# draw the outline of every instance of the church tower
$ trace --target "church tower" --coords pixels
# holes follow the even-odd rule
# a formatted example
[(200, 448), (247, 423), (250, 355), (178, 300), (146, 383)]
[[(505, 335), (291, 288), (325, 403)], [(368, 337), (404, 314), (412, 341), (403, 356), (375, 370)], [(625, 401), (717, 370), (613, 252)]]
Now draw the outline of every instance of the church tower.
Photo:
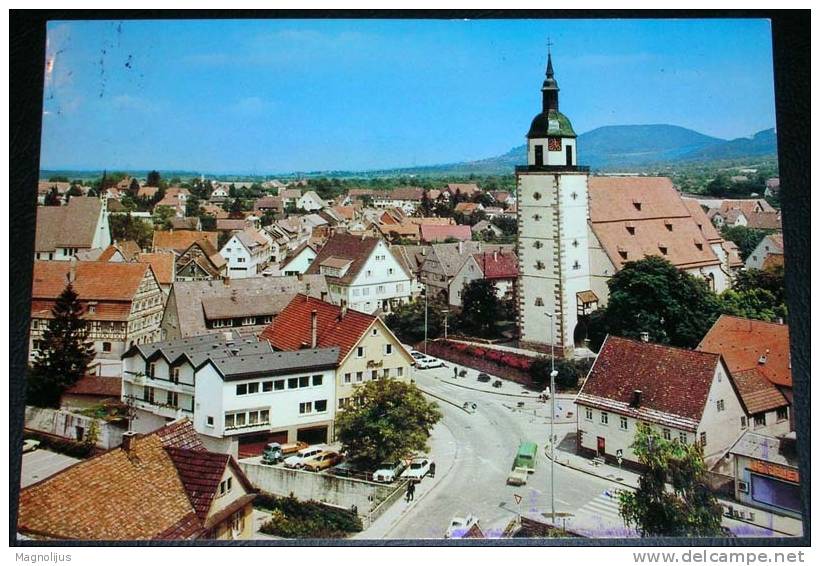
[[(571, 358), (575, 346), (581, 346), (586, 335), (586, 316), (598, 303), (590, 289), (588, 181), (589, 168), (577, 165), (576, 135), (568, 118), (559, 111), (559, 90), (549, 52), (545, 79), (542, 86), (542, 110), (532, 121), (527, 137), (527, 165), (516, 167), (518, 207), (518, 238), (517, 253), (519, 261), (518, 316), (519, 335), (522, 343), (542, 350), (553, 344), (557, 353)], [(554, 316), (553, 339), (551, 332), (550, 314)]]

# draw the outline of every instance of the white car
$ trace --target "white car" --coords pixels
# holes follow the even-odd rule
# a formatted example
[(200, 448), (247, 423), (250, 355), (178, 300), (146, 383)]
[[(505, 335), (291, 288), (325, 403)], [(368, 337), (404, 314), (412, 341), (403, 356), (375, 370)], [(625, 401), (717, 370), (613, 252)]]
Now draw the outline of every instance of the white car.
[(431, 462), (428, 458), (422, 457), (415, 458), (411, 461), (409, 466), (401, 475), (401, 477), (407, 479), (415, 481), (421, 481), (430, 471)]
[(392, 462), (387, 462), (380, 464), (377, 470), (373, 472), (373, 480), (382, 483), (392, 483), (405, 469), (406, 465), (403, 460)]
[(40, 441), (32, 439), (27, 439), (23, 441), (22, 452), (25, 453), (33, 451), (37, 449), (40, 445)]
[(313, 445), (298, 451), (295, 455), (290, 456), (284, 460), (284, 466), (287, 468), (296, 468), (294, 469), (302, 468), (307, 461), (327, 450), (326, 445)]
[(414, 358), (416, 367), (419, 369), (424, 369), (435, 368), (444, 366), (444, 362), (441, 360), (424, 354), (415, 350), (410, 352), (411, 356)]
[(443, 538), (462, 538), (473, 526), (478, 524), (479, 519), (472, 515), (468, 515), (465, 517), (459, 517), (457, 516), (452, 518), (451, 523), (446, 532)]

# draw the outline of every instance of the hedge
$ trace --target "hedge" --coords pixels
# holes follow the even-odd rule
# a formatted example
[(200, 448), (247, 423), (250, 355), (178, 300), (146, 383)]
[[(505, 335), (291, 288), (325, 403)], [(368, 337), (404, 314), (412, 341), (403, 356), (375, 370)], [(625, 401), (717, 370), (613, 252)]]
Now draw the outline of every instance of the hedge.
[(267, 534), (289, 538), (344, 538), (351, 534), (362, 530), (362, 523), (358, 516), (352, 511), (326, 505), (316, 501), (301, 501), (292, 496), (286, 497), (279, 497), (265, 493), (259, 493), (253, 505), (259, 508), (271, 511), (271, 518), (261, 525), (260, 531)]
[(84, 459), (91, 457), (95, 452), (95, 447), (91, 444), (64, 439), (49, 435), (26, 430), (23, 435), (24, 439), (32, 439), (40, 442), (40, 447), (75, 458)]

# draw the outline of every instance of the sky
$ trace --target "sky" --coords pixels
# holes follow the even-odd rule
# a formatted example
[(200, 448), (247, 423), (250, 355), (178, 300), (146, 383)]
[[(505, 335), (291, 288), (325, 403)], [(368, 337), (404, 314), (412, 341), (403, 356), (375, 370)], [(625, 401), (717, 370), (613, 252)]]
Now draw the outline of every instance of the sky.
[(562, 109), (578, 134), (606, 125), (670, 123), (729, 140), (775, 126), (770, 23), (764, 20), (226, 20), (51, 22), (48, 27), (41, 169), (175, 170), (262, 175), (295, 171), (358, 170), (429, 165), (498, 156), (523, 143), (530, 121), (539, 111), (549, 37)]

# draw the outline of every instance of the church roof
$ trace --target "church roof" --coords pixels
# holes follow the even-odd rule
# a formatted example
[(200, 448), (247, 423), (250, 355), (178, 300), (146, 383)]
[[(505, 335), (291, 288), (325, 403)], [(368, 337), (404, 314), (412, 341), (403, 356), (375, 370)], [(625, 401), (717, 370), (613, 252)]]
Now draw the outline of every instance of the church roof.
[(553, 137), (568, 137), (573, 138), (577, 137), (572, 127), (570, 120), (563, 114), (555, 110), (550, 110), (536, 115), (531, 124), (527, 137), (527, 139)]

